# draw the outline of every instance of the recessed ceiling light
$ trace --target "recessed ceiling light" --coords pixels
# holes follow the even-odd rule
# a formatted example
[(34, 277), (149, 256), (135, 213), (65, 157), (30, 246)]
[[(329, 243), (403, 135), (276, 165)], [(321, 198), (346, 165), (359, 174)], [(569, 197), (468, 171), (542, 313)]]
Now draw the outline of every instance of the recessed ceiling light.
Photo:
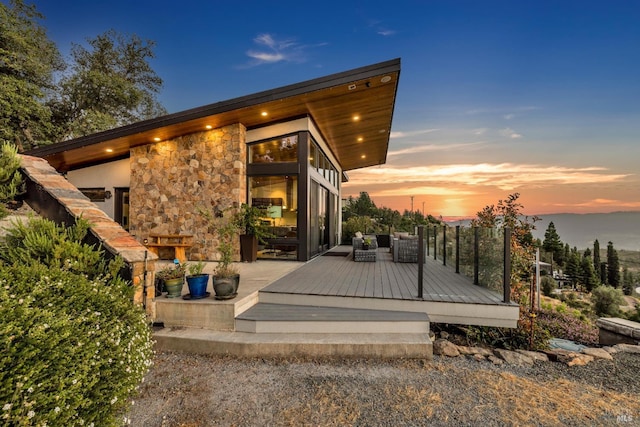
[(265, 117), (269, 114), (265, 111), (262, 111), (261, 114), (264, 118)]
[(113, 149), (109, 148), (108, 147), (105, 151), (108, 153), (112, 153), (113, 151)]
[(348, 86), (348, 90), (351, 90), (349, 91), (356, 89), (357, 85), (356, 87), (356, 84), (351, 84)]
[(358, 142), (362, 142), (363, 141), (363, 137), (358, 137), (357, 140)]
[(366, 158), (366, 155), (362, 154), (364, 155), (361, 155), (361, 158), (364, 159)]
[(161, 141), (161, 138), (160, 137), (156, 137), (152, 139), (157, 142)]
[(387, 83), (387, 82), (391, 81), (391, 77), (389, 76), (385, 76), (383, 77), (382, 77), (380, 81), (383, 83)]
[(382, 133), (381, 134), (386, 132), (386, 129), (382, 129), (378, 131), (380, 132), (378, 133)]
[(358, 115), (354, 115), (353, 118), (354, 121), (358, 121), (360, 120), (360, 116)]
[(212, 125), (206, 125), (205, 128), (209, 130), (212, 129)]

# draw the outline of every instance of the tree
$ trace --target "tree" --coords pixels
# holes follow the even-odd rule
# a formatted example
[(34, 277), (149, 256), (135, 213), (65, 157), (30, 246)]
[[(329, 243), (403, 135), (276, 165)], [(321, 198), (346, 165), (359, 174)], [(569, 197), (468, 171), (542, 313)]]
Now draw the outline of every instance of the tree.
[(550, 222), (545, 233), (545, 237), (543, 242), (543, 246), (544, 251), (552, 254), (554, 260), (558, 265), (562, 266), (564, 263), (564, 246), (556, 230), (554, 223)]
[(620, 282), (620, 268), (618, 256), (617, 252), (614, 248), (612, 243), (610, 240), (607, 247), (607, 283), (611, 286), (615, 288), (619, 288), (621, 283)]
[(25, 5), (22, 0), (11, 0), (9, 7), (0, 1), (0, 139), (6, 140), (17, 146), (20, 151), (27, 150), (50, 142), (57, 131), (51, 124), (51, 111), (44, 102), (54, 88), (54, 73), (64, 70), (64, 62), (55, 44), (47, 38), (45, 29), (36, 21), (43, 18), (33, 5)]
[(587, 292), (591, 292), (599, 283), (598, 276), (596, 273), (591, 257), (590, 250), (588, 249), (584, 252), (580, 268), (581, 282)]
[(19, 194), (23, 191), (24, 184), (19, 170), (20, 166), (20, 159), (17, 154), (17, 150), (15, 146), (5, 141), (0, 141), (0, 220), (7, 215), (7, 211), (3, 205), (10, 202)]
[(633, 291), (634, 277), (633, 273), (629, 271), (627, 266), (624, 266), (623, 269), (622, 277), (623, 281), (622, 286), (623, 293), (626, 295), (632, 295)]
[(62, 131), (58, 139), (69, 139), (154, 117), (167, 113), (156, 99), (156, 95), (162, 87), (162, 80), (151, 67), (148, 60), (154, 57), (153, 48), (155, 43), (149, 40), (144, 41), (135, 35), (127, 37), (111, 30), (93, 39), (88, 39), (89, 49), (77, 44), (72, 46), (72, 73), (61, 80), (61, 95), (49, 104), (54, 112), (53, 119)]
[(565, 273), (571, 279), (572, 285), (575, 286), (579, 282), (581, 274), (580, 273), (580, 267), (581, 265), (579, 255), (576, 248), (571, 250), (568, 260), (567, 258)]
[(598, 274), (599, 276), (601, 262), (600, 255), (600, 247), (599, 242), (597, 239), (594, 241), (593, 250), (593, 261), (594, 269)]

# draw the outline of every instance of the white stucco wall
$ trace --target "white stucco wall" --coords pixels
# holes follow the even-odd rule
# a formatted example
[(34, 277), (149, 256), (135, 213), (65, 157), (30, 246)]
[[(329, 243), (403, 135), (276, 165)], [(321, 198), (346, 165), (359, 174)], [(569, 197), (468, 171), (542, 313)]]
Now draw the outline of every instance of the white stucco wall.
[(96, 205), (112, 218), (114, 217), (114, 197), (116, 187), (129, 187), (130, 183), (130, 160), (127, 158), (107, 163), (71, 171), (67, 172), (66, 179), (78, 188), (85, 188), (104, 187), (106, 191), (110, 191), (112, 195), (111, 199), (106, 199), (105, 202), (97, 202)]

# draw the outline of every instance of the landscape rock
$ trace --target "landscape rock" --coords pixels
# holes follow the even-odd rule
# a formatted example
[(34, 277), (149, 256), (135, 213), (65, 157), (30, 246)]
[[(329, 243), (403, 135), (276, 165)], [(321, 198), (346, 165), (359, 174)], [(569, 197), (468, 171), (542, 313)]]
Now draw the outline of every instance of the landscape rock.
[(615, 354), (619, 352), (618, 350), (610, 346), (604, 346), (606, 347), (601, 347), (610, 354)]
[(505, 362), (503, 360), (498, 357), (494, 355), (492, 355), (487, 358), (487, 359), (493, 363), (495, 365), (501, 365)]
[(594, 357), (589, 355), (583, 354), (577, 354), (573, 359), (568, 362), (567, 363), (568, 366), (584, 366), (593, 361)]
[(548, 356), (544, 353), (532, 351), (524, 350), (515, 350), (519, 353), (523, 355), (527, 356), (531, 358), (535, 361), (548, 362), (549, 360)]
[(481, 362), (485, 360), (486, 360), (485, 356), (484, 356), (480, 354), (473, 354), (473, 359), (479, 361), (477, 362)]
[(437, 339), (433, 344), (433, 353), (437, 355), (442, 355), (450, 357), (456, 357), (460, 355), (460, 351), (459, 351), (457, 346), (449, 341), (445, 339)]
[(460, 353), (466, 355), (480, 355), (484, 357), (492, 355), (494, 353), (490, 350), (485, 348), (478, 347), (458, 346), (457, 346)]
[(582, 350), (583, 353), (594, 357), (595, 358), (609, 360), (613, 360), (613, 358), (611, 354), (604, 349), (600, 348), (586, 348)]
[(494, 352), (495, 354), (507, 363), (517, 365), (532, 366), (534, 362), (534, 359), (526, 355), (513, 351), (502, 349), (495, 349)]
[(441, 331), (440, 334), (440, 338), (447, 340), (449, 337), (449, 333), (445, 331)]
[(624, 344), (616, 344), (613, 348), (621, 352), (640, 354), (640, 346), (638, 345)]

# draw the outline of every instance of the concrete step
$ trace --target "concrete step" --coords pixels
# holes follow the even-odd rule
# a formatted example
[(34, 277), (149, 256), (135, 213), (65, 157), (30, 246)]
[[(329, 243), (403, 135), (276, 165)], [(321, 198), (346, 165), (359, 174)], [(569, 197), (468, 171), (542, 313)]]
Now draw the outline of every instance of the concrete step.
[(262, 333), (310, 333), (379, 334), (403, 334), (410, 333), (429, 334), (429, 317), (424, 313), (396, 311), (297, 305), (266, 303), (260, 302), (236, 317), (236, 323), (235, 330), (239, 332)]
[(338, 334), (328, 333), (309, 334), (301, 333), (256, 333), (215, 331), (203, 329), (181, 328), (164, 328), (153, 332), (157, 351), (171, 351), (189, 353), (219, 355), (230, 355), (240, 357), (352, 357), (433, 359), (432, 343), (428, 334), (415, 333), (397, 334), (358, 334), (342, 333)]

